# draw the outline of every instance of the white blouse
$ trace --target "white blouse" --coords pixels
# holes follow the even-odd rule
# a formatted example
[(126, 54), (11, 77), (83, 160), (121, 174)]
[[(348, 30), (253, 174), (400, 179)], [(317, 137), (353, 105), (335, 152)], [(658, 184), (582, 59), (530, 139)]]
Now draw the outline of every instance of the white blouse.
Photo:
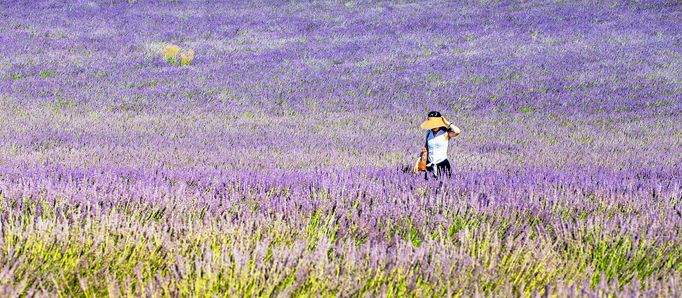
[(448, 140), (446, 136), (447, 132), (441, 129), (434, 137), (433, 131), (429, 130), (427, 135), (428, 153), (428, 161), (432, 164), (436, 164), (441, 162), (447, 159), (448, 144)]

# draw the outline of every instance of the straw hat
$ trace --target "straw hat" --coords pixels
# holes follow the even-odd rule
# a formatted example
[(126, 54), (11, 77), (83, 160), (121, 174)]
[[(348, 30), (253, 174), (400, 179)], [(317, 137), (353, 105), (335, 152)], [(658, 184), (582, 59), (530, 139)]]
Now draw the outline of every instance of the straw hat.
[(442, 116), (439, 112), (435, 111), (432, 111), (428, 113), (428, 119), (419, 126), (423, 129), (429, 129), (446, 126), (445, 122), (443, 120)]

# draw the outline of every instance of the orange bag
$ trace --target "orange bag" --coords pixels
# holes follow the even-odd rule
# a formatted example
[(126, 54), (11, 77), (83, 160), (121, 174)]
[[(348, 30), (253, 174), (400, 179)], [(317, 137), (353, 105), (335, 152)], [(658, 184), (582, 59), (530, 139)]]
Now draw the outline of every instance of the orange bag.
[(428, 154), (427, 153), (423, 153), (421, 157), (417, 160), (414, 168), (414, 172), (416, 173), (426, 171), (427, 157)]

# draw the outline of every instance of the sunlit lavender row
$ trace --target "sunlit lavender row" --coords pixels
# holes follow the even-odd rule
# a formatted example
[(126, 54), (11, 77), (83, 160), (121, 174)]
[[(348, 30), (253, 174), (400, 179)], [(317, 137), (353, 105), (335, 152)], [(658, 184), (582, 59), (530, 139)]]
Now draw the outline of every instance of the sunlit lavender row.
[[(682, 2), (670, 0), (636, 1), (490, 1), (292, 2), (108, 1), (5, 1), (0, 4), (0, 290), (2, 296), (398, 296), (682, 296)], [(448, 180), (426, 179), (410, 171), (425, 141), (419, 125), (433, 109), (439, 111), (462, 130), (448, 145), (453, 174)]]

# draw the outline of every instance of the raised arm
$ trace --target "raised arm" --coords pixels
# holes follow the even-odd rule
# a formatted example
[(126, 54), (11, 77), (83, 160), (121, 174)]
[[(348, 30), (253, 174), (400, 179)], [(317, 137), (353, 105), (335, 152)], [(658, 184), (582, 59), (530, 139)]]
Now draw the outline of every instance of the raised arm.
[(461, 133), (461, 130), (456, 126), (445, 119), (445, 117), (442, 117), (444, 123), (445, 123), (448, 130), (447, 135), (448, 140), (457, 136)]

